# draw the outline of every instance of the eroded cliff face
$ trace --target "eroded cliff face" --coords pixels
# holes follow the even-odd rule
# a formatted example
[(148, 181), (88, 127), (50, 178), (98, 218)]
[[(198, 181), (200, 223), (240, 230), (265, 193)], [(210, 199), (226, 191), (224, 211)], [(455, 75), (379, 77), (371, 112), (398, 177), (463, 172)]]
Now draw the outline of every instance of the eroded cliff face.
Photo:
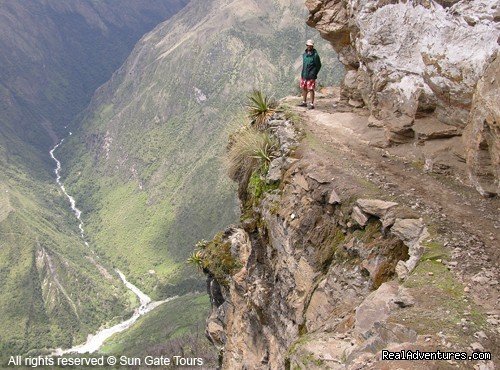
[[(380, 0), (309, 0), (305, 2), (311, 14), (307, 23), (318, 30), (323, 38), (327, 39), (339, 54), (340, 61), (346, 66), (347, 71), (342, 87), (342, 98), (354, 106), (365, 106), (369, 109), (373, 125), (384, 127), (386, 134), (386, 145), (431, 140), (438, 140), (461, 135), (464, 129), (471, 132), (462, 142), (450, 141), (449, 150), (462, 160), (467, 160), (468, 174), (477, 190), (484, 195), (499, 194), (498, 135), (498, 120), (495, 121), (495, 108), (488, 105), (485, 91), (489, 90), (489, 96), (497, 101), (500, 94), (497, 81), (500, 73), (497, 54), (500, 31), (500, 10), (496, 0), (452, 1), (433, 1), (429, 0), (400, 2)], [(489, 78), (478, 85), (486, 70)], [(477, 123), (487, 115), (486, 123)]]
[(483, 195), (498, 194), (498, 190), (500, 175), (500, 83), (500, 59), (498, 56), (488, 67), (483, 76), (478, 83), (474, 97), (467, 127), (464, 136), (464, 142), (466, 146), (468, 170), (469, 175), (472, 182), (478, 191)]
[[(302, 119), (311, 120), (298, 125), (286, 117), (295, 116), (289, 112), (274, 114), (267, 129), (280, 144), (265, 176), (256, 177), (244, 171), (237, 176), (243, 217), (240, 225), (231, 227), (219, 234), (201, 253), (208, 278), (207, 285), (213, 308), (207, 322), (207, 337), (220, 350), (222, 369), (272, 369), (379, 368), (381, 349), (430, 351), (439, 348), (451, 348), (469, 351), (479, 332), (494, 338), (493, 328), (483, 325), (485, 317), (464, 295), (464, 288), (450, 270), (456, 266), (443, 246), (445, 238), (438, 224), (429, 224), (431, 218), (423, 217), (421, 210), (399, 200), (397, 192), (388, 191), (396, 186), (384, 175), (381, 187), (374, 184), (373, 175), (360, 159), (366, 155), (329, 142), (329, 133), (313, 134), (319, 122), (313, 122), (310, 114)], [(434, 368), (451, 365), (437, 362), (422, 362), (416, 366)], [(352, 120), (357, 114), (336, 112), (331, 117)], [(385, 362), (383, 368), (397, 368), (409, 362)], [(465, 311), (474, 311), (478, 315), (460, 320)], [(214, 250), (225, 251), (215, 257)], [(339, 134), (335, 140), (344, 140)]]

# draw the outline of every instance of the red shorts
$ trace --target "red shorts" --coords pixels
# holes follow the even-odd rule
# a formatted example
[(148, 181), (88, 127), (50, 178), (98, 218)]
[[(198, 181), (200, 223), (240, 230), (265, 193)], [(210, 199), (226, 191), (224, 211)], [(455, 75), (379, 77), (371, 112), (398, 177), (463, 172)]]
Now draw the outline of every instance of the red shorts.
[(313, 90), (315, 89), (316, 81), (315, 79), (311, 79), (307, 80), (303, 78), (301, 78), (300, 81), (300, 88), (303, 90)]

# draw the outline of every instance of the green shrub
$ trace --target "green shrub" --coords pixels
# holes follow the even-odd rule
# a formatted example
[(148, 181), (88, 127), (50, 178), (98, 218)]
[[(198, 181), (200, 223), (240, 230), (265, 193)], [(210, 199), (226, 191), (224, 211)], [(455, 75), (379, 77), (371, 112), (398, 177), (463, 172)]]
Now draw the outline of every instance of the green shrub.
[(228, 280), (226, 279), (241, 268), (241, 264), (231, 253), (231, 243), (226, 239), (224, 239), (224, 234), (221, 232), (216, 235), (213, 240), (209, 242), (203, 241), (199, 242), (196, 246), (199, 250), (194, 251), (187, 261), (189, 263), (196, 266), (202, 270), (207, 271), (212, 274), (217, 281), (222, 285), (228, 285)]
[(250, 195), (249, 200), (254, 204), (258, 203), (262, 198), (264, 194), (268, 192), (276, 189), (279, 187), (279, 183), (267, 184), (264, 177), (262, 175), (259, 169), (255, 171), (251, 175), (248, 185), (248, 194)]

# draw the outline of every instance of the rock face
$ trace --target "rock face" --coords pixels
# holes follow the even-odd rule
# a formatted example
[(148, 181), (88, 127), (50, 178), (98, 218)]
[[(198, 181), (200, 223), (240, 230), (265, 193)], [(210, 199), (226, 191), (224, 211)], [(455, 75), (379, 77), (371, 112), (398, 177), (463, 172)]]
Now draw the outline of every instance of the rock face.
[(499, 102), (500, 96), (500, 57), (497, 56), (487, 69), (484, 75), (479, 82), (474, 97), (466, 133), (464, 136), (464, 143), (466, 146), (468, 169), (471, 180), (478, 191), (484, 195), (492, 195), (500, 193), (500, 110)]
[[(491, 99), (496, 96), (498, 101), (498, 82), (490, 82), (498, 72), (498, 62), (494, 62), (500, 34), (499, 12), (496, 0), (450, 1), (419, 1), (397, 2), (381, 0), (309, 0), (305, 2), (310, 12), (308, 24), (318, 30), (323, 38), (327, 39), (339, 54), (339, 58), (347, 70), (342, 86), (341, 97), (351, 105), (357, 107), (363, 104), (370, 110), (372, 122), (377, 122), (385, 129), (387, 145), (397, 144), (418, 140), (433, 140), (460, 135), (466, 126), (471, 126), (464, 146), (470, 150), (467, 159), (472, 182), (481, 193), (489, 194), (498, 192), (498, 133), (498, 121), (494, 118), (498, 108)], [(489, 77), (476, 86), (486, 70)]]
[[(393, 351), (409, 350), (432, 351), (452, 348), (457, 351), (469, 350), (484, 329), (487, 337), (496, 338), (496, 317), (489, 321), (469, 295), (460, 279), (468, 279), (480, 286), (498, 284), (491, 267), (471, 277), (454, 275), (459, 261), (452, 261), (446, 245), (457, 245), (454, 238), (450, 239), (443, 233), (450, 227), (429, 214), (429, 207), (415, 207), (416, 188), (404, 195), (386, 184), (393, 177), (379, 168), (380, 186), (368, 178), (381, 149), (368, 147), (374, 153), (373, 162), (356, 163), (368, 154), (358, 152), (359, 146), (343, 147), (339, 142), (344, 139), (338, 131), (327, 131), (319, 127), (316, 112), (305, 112), (283, 105), (284, 113), (275, 113), (266, 128), (274, 147), (267, 164), (242, 166), (230, 175), (238, 184), (242, 218), (239, 225), (232, 226), (197, 248), (196, 255), (208, 278), (207, 286), (212, 305), (206, 328), (207, 337), (220, 351), (221, 369), (357, 369), (442, 368), (442, 361), (413, 363), (382, 361), (380, 352), (385, 349)], [(439, 206), (437, 216), (455, 220), (453, 212)], [(488, 349), (498, 347), (481, 336), (481, 346)], [(295, 123), (288, 117), (296, 117), (294, 113), (303, 113), (301, 123)], [(430, 193), (428, 200), (432, 205), (439, 191)], [(235, 147), (238, 139), (233, 135), (229, 150)], [(464, 242), (464, 251), (470, 252), (470, 245)], [(476, 318), (468, 314), (473, 310), (480, 315)], [(465, 227), (460, 215), (458, 228)], [(428, 201), (420, 198), (419, 203), (424, 204)], [(419, 176), (427, 176), (418, 169)], [(413, 178), (407, 185), (415, 185)], [(496, 200), (480, 200), (486, 203)]]
[[(376, 199), (359, 199), (353, 203), (351, 194), (336, 191), (332, 173), (322, 166), (303, 158), (293, 158), (289, 148), (297, 146), (299, 133), (294, 129), (294, 125), (280, 114), (276, 114), (269, 129), (280, 143), (279, 153), (273, 161), (273, 179), (279, 174), (279, 188), (266, 193), (263, 199), (255, 199), (246, 189), (246, 179), (240, 179), (240, 197), (245, 218), (240, 226), (228, 228), (219, 238), (220, 245), (230, 244), (231, 254), (240, 267), (232, 276), (215, 278), (216, 273), (208, 270), (208, 291), (212, 299), (212, 310), (207, 322), (207, 336), (221, 352), (221, 366), (225, 369), (335, 368), (338, 362), (356, 362), (364, 352), (373, 354), (392, 343), (417, 343), (416, 331), (387, 320), (393, 313), (415, 304), (411, 295), (392, 278), (396, 276), (396, 266), (403, 264), (406, 274), (413, 269), (421, 254), (421, 244), (428, 235), (423, 220), (403, 218), (404, 213), (399, 203)], [(261, 182), (267, 184), (269, 179), (262, 177)]]

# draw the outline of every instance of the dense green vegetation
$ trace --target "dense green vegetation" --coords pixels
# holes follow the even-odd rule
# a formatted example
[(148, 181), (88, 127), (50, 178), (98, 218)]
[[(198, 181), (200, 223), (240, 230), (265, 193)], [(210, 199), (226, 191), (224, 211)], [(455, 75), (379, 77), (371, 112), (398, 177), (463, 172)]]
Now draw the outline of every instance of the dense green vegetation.
[[(116, 277), (104, 278), (93, 263), (96, 259), (81, 240), (75, 218), (67, 212), (68, 202), (55, 185), (33, 181), (20, 173), (5, 171), (0, 176), (0, 286), (0, 362), (9, 354), (22, 354), (34, 349), (53, 348), (60, 346), (67, 347), (82, 341), (101, 324), (123, 315), (132, 308), (122, 284)], [(40, 194), (50, 195), (41, 199)]]
[(219, 232), (210, 242), (204, 241), (197, 242), (195, 251), (186, 261), (201, 270), (210, 272), (221, 285), (229, 285), (228, 277), (234, 274), (237, 270), (241, 269), (242, 265), (238, 260), (234, 258), (231, 252), (231, 242), (224, 238), (224, 232)]

